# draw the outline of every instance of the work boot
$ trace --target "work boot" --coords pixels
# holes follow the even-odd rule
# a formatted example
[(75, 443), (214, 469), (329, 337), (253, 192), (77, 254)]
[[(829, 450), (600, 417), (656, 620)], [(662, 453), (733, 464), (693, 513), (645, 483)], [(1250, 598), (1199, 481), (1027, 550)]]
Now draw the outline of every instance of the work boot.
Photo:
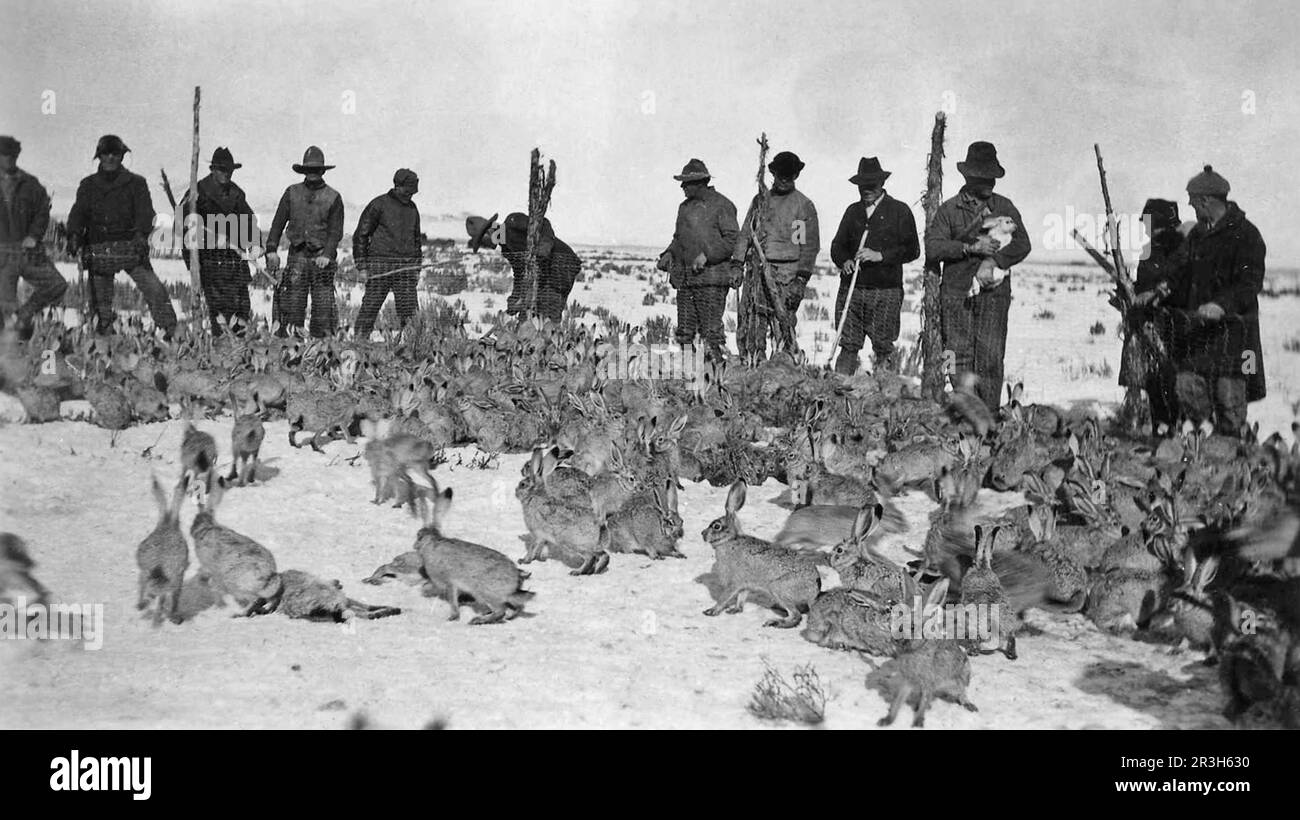
[(859, 365), (857, 350), (841, 349), (839, 353), (835, 366), (835, 372), (847, 376), (852, 376), (857, 372)]

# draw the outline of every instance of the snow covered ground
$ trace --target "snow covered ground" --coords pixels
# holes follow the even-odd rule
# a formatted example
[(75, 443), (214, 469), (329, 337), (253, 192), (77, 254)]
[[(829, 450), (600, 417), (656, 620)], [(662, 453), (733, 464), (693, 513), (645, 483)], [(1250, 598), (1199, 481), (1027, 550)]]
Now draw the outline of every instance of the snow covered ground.
[[(169, 486), (177, 477), (181, 420), (130, 428), (118, 434), (76, 421), (0, 428), (0, 530), (22, 535), (38, 563), (37, 575), (60, 602), (104, 605), (103, 648), (90, 652), (74, 641), (0, 641), (0, 728), (342, 727), (358, 711), (381, 726), (414, 728), (441, 717), (452, 727), (754, 727), (764, 725), (744, 708), (768, 663), (788, 677), (795, 667), (812, 663), (828, 690), (827, 727), (873, 727), (887, 704), (862, 684), (869, 667), (853, 655), (819, 648), (792, 631), (762, 628), (770, 613), (750, 605), (742, 615), (703, 616), (712, 602), (698, 578), (712, 566), (712, 552), (699, 534), (722, 510), (727, 489), (689, 484), (681, 497), (686, 559), (655, 562), (640, 556), (614, 555), (607, 574), (573, 579), (558, 562), (534, 564), (527, 586), (538, 594), (523, 617), (496, 627), (447, 622), (447, 605), (399, 582), (375, 588), (359, 581), (414, 543), (416, 526), (404, 511), (370, 505), (369, 471), (356, 457), (363, 443), (329, 443), (324, 455), (288, 447), (286, 422), (271, 423), (263, 450), (264, 482), (229, 491), (217, 519), (267, 545), (281, 567), (339, 579), (352, 598), (403, 607), (396, 618), (342, 625), (291, 621), (280, 615), (238, 620), (231, 609), (204, 609), (188, 622), (155, 629), (136, 612), (135, 548), (158, 518), (148, 485), (153, 472)], [(929, 713), (926, 725), (940, 728), (1225, 727), (1214, 670), (1201, 665), (1201, 654), (1104, 635), (1082, 617), (1033, 612), (1015, 662), (998, 655), (975, 658), (969, 695), (978, 713), (940, 702)], [(1025, 265), (1015, 273), (1007, 378), (1024, 381), (1027, 400), (1117, 402), (1118, 344), (1102, 278), (1086, 268)], [(514, 491), (524, 455), (502, 455), (492, 470), (468, 466), (476, 450), (452, 450), (436, 477), (456, 493), (445, 531), (521, 557), (525, 529)], [(1300, 333), (1295, 295), (1261, 303), (1270, 398), (1250, 407), (1264, 432), (1287, 429), (1295, 415), (1297, 353), (1283, 347)], [(635, 322), (676, 311), (670, 304), (642, 305), (655, 279), (590, 274), (571, 299)], [(739, 519), (751, 535), (774, 536), (788, 511), (769, 502), (785, 488), (771, 480), (752, 490)], [(919, 545), (931, 500), (915, 492), (901, 499), (912, 530), (887, 542), (887, 553)], [(226, 417), (197, 423), (216, 437), (228, 469), (230, 420)], [(504, 295), (461, 294), (472, 318), (504, 302)], [(800, 321), (801, 337), (811, 351), (817, 332), (830, 336), (829, 321)], [(833, 281), (818, 276), (819, 304), (833, 306)], [(916, 333), (915, 313), (904, 313), (904, 339)], [(1015, 496), (986, 495), (988, 505), (1009, 505)], [(186, 530), (195, 508), (187, 502), (181, 517)], [(1107, 333), (1089, 335), (1098, 320)]]

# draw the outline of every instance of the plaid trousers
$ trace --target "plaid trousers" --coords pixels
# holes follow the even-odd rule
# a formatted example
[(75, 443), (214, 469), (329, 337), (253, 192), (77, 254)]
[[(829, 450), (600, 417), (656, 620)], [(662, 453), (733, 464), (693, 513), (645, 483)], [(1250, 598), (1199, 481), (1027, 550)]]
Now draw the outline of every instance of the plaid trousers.
[(677, 292), (677, 325), (674, 339), (680, 345), (693, 345), (698, 334), (709, 349), (726, 350), (726, 339), (723, 323), (723, 315), (729, 290), (728, 286), (703, 285), (687, 285), (679, 288)]
[[(69, 285), (41, 248), (23, 249), (16, 243), (12, 245), (0, 245), (0, 324), (6, 314), (17, 312), (21, 317), (31, 317), (60, 300)], [(32, 286), (32, 293), (26, 302), (19, 306), (16, 286), (20, 277)]]
[(251, 324), (251, 304), (249, 292), (250, 275), (247, 264), (237, 251), (230, 249), (199, 250), (200, 281), (202, 290), (210, 315), (213, 336), (222, 335), (220, 318), (224, 316), (228, 324), (238, 318), (245, 329)]
[[(862, 348), (866, 338), (870, 338), (874, 355), (878, 361), (892, 356), (895, 342), (900, 334), (900, 316), (904, 289), (900, 288), (856, 288), (849, 302), (848, 309), (840, 339), (840, 347), (855, 354)], [(842, 276), (836, 302), (835, 317), (837, 324), (843, 315), (850, 279)]]
[(997, 286), (969, 298), (964, 291), (940, 291), (941, 332), (944, 349), (955, 357), (955, 372), (949, 375), (955, 387), (964, 373), (973, 372), (979, 380), (975, 390), (991, 411), (996, 412), (1000, 406), (1004, 377), (1004, 362), (1011, 291), (1009, 277)]
[(116, 318), (113, 306), (113, 279), (118, 272), (124, 271), (130, 276), (145, 299), (156, 325), (169, 334), (177, 324), (177, 318), (169, 296), (150, 263), (147, 246), (143, 248), (128, 240), (90, 244), (85, 250), (84, 255), (90, 297), (99, 332), (106, 332)]
[(280, 282), (275, 291), (273, 299), (273, 318), (281, 324), (280, 335), (286, 335), (289, 327), (301, 327), (305, 324), (309, 293), (311, 305), (310, 334), (315, 337), (333, 335), (337, 321), (337, 312), (334, 289), (334, 278), (338, 264), (333, 260), (323, 269), (317, 269), (312, 255), (301, 255), (291, 252)]
[(405, 325), (415, 314), (418, 308), (419, 259), (367, 259), (363, 264), (368, 276), (355, 327), (358, 338), (367, 338), (373, 330), (376, 319), (390, 292), (394, 295), (396, 311), (400, 324)]

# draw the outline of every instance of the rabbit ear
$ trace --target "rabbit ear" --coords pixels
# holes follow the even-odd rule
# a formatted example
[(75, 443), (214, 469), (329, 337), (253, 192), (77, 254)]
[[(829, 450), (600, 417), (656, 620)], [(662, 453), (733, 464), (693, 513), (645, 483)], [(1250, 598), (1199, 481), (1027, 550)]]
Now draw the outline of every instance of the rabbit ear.
[(687, 423), (688, 417), (686, 414), (682, 414), (673, 421), (668, 430), (668, 435), (675, 438), (679, 436), (684, 429)]
[(901, 577), (901, 585), (903, 590), (905, 603), (910, 606), (913, 601), (920, 597), (920, 591), (916, 580), (911, 576), (906, 567), (901, 567), (899, 570)]
[(731, 487), (726, 501), (725, 508), (726, 513), (734, 515), (742, 508), (745, 502), (746, 494), (746, 485), (743, 479), (738, 479)]
[(543, 467), (543, 451), (541, 447), (534, 448), (531, 463), (531, 473), (536, 477), (540, 477)]
[(673, 479), (669, 478), (664, 481), (664, 487), (662, 491), (664, 501), (663, 502), (666, 509), (673, 512), (678, 511), (678, 496), (676, 483)]
[(1197, 582), (1196, 589), (1203, 592), (1206, 587), (1215, 579), (1219, 566), (1219, 560), (1218, 556), (1209, 556), (1203, 563), (1200, 568), (1200, 574)]
[(852, 536), (853, 540), (859, 540), (865, 537), (872, 526), (873, 520), (874, 506), (865, 503), (858, 511), (855, 517), (852, 529)]
[(170, 508), (171, 504), (158, 479), (156, 474), (153, 474), (151, 484), (152, 492), (160, 513), (166, 516)]
[(933, 585), (928, 592), (926, 598), (926, 606), (942, 606), (946, 600), (950, 583), (950, 579), (946, 577)]
[(985, 564), (991, 567), (992, 556), (995, 548), (996, 540), (1002, 527), (999, 525), (993, 527), (989, 535), (985, 551)]

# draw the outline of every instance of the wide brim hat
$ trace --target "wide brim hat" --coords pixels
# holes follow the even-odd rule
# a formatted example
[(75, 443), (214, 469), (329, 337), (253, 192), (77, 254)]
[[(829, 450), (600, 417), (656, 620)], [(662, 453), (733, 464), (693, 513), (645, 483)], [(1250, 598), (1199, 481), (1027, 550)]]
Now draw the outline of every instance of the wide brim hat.
[(883, 169), (877, 157), (862, 157), (859, 162), (857, 173), (848, 180), (855, 185), (863, 185), (872, 186), (884, 182), (893, 173)]
[(234, 162), (232, 153), (226, 147), (219, 147), (214, 150), (210, 164), (210, 168), (228, 170), (235, 170), (243, 167), (242, 164)]
[(304, 154), (303, 160), (301, 164), (295, 164), (291, 167), (295, 173), (303, 174), (314, 173), (321, 173), (337, 167), (333, 165), (326, 165), (324, 162), (323, 150), (316, 146), (310, 146)]
[(963, 176), (984, 179), (996, 179), (1005, 176), (1005, 170), (998, 161), (995, 147), (992, 143), (981, 141), (970, 143), (966, 159), (957, 163), (957, 169)]
[(693, 182), (711, 179), (711, 175), (703, 161), (693, 158), (683, 167), (681, 174), (674, 175), (674, 179), (680, 182)]
[(475, 252), (479, 250), (487, 234), (497, 222), (500, 213), (495, 213), (490, 217), (486, 219), (480, 216), (472, 215), (466, 219), (466, 228), (469, 238), (468, 247)]

